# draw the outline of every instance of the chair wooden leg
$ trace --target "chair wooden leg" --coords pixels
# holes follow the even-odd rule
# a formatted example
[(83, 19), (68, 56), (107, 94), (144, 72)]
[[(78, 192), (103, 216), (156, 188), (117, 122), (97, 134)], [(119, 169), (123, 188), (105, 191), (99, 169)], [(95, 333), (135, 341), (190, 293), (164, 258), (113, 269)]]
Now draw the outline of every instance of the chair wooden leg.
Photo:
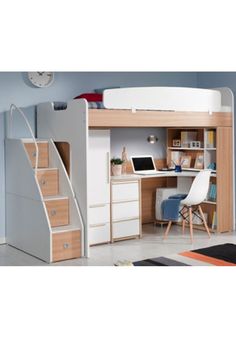
[(211, 237), (211, 235), (207, 224), (205, 218), (204, 214), (200, 205), (199, 204), (198, 209), (199, 211), (203, 221), (204, 225), (204, 226), (209, 237), (210, 239)]
[[(185, 227), (186, 221), (184, 217), (184, 216), (181, 217), (183, 218), (182, 221), (182, 233), (184, 236), (185, 232)], [(185, 213), (185, 207), (182, 212), (183, 214), (184, 215)]]
[(170, 221), (169, 220), (168, 225), (165, 232), (163, 239), (166, 239), (167, 237), (172, 224), (172, 221)]
[(190, 235), (191, 241), (193, 244), (193, 230), (192, 215), (192, 209), (190, 206), (189, 211), (189, 219), (190, 231)]

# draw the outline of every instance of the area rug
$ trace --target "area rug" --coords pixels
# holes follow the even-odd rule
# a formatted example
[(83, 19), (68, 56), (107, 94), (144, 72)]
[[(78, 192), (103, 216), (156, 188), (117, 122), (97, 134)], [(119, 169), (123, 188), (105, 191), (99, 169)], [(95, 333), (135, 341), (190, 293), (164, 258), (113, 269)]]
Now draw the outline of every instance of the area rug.
[(206, 248), (188, 251), (183, 252), (166, 257), (159, 257), (150, 259), (146, 259), (141, 261), (133, 262), (133, 266), (236, 266), (236, 244), (225, 243), (227, 244), (218, 245)]

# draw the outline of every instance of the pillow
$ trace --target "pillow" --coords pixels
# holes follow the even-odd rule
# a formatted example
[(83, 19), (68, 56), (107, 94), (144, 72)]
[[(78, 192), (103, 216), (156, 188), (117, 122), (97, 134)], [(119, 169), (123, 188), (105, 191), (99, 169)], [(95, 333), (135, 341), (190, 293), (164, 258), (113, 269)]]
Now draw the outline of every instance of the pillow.
[(103, 100), (103, 96), (102, 94), (94, 93), (85, 93), (75, 97), (74, 99), (78, 99), (83, 98), (87, 100), (89, 102), (102, 102)]

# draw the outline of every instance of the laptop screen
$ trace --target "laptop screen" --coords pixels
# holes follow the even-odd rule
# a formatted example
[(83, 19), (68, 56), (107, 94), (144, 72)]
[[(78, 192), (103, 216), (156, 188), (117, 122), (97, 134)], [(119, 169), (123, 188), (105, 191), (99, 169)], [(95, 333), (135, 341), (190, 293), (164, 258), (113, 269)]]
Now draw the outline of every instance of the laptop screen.
[(133, 163), (134, 169), (136, 172), (139, 171), (151, 170), (155, 170), (155, 167), (153, 163), (152, 157), (132, 157), (132, 161)]

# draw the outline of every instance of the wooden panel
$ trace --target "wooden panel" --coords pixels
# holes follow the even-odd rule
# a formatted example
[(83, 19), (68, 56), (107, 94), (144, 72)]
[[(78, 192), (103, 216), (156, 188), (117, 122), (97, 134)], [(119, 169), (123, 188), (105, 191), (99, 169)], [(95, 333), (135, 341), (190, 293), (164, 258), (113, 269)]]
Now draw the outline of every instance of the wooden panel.
[(54, 233), (52, 236), (53, 260), (53, 262), (69, 259), (82, 257), (81, 256), (81, 251), (80, 230), (76, 230), (72, 231), (68, 231), (59, 233)]
[[(39, 152), (38, 163), (38, 167), (41, 168), (47, 168), (49, 163), (48, 152), (48, 143), (46, 142), (39, 142), (37, 143)], [(26, 149), (32, 165), (32, 167), (35, 167), (36, 155), (36, 151), (35, 144), (33, 143), (24, 143), (24, 145)]]
[(216, 145), (217, 143), (217, 198), (217, 232), (225, 232), (233, 230), (233, 197), (232, 195), (233, 191), (232, 180), (233, 176), (232, 167), (232, 128), (224, 128), (220, 127), (222, 128), (217, 128)]
[(67, 225), (69, 224), (69, 202), (68, 198), (65, 198), (61, 199), (57, 199), (53, 200), (45, 201), (45, 205), (47, 210), (51, 226), (52, 227)]
[(59, 191), (58, 174), (58, 169), (46, 169), (44, 170), (38, 170), (37, 175), (42, 194), (44, 195), (42, 196), (51, 196), (58, 195)]
[(125, 110), (93, 109), (89, 109), (89, 127), (97, 128), (124, 127), (203, 127), (232, 126), (232, 114), (229, 112), (215, 112), (210, 115), (208, 112), (190, 112), (156, 111), (144, 111), (140, 110), (133, 113), (129, 110)]
[(64, 165), (67, 172), (68, 176), (70, 176), (70, 144), (66, 142), (55, 142), (56, 147), (60, 155)]
[(165, 177), (159, 177), (155, 178), (151, 177), (153, 178), (143, 178), (141, 182), (142, 198), (142, 223), (149, 223), (154, 221), (155, 219), (155, 204), (156, 192), (156, 188), (166, 187), (167, 185), (167, 178)]

